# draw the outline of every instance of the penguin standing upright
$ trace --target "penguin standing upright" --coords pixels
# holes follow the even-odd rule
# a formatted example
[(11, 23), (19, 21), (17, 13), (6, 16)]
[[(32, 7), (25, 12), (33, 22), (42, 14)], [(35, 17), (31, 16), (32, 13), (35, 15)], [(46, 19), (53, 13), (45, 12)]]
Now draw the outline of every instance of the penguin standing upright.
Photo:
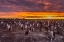
[(9, 24), (8, 25), (7, 23), (7, 28), (10, 32), (12, 28)]
[(53, 31), (51, 31), (51, 41), (55, 39), (55, 32)]
[(29, 34), (29, 30), (27, 28), (27, 32), (26, 30), (25, 35), (28, 35)]

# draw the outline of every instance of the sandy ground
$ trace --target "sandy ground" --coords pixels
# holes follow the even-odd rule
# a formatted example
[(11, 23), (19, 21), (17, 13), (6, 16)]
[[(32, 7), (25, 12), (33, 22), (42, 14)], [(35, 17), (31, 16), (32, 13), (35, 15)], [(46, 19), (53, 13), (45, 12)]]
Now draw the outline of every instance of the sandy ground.
[[(37, 31), (31, 32), (30, 32), (28, 36), (26, 34), (25, 36), (25, 31), (27, 30), (21, 30), (21, 28), (16, 28), (11, 31), (8, 31), (8, 30), (4, 28), (0, 28), (0, 42), (51, 42), (53, 41), (49, 41), (51, 40), (47, 38), (46, 32), (43, 28), (42, 32)], [(56, 37), (54, 41), (52, 42), (64, 42), (64, 39), (62, 35), (56, 35)]]

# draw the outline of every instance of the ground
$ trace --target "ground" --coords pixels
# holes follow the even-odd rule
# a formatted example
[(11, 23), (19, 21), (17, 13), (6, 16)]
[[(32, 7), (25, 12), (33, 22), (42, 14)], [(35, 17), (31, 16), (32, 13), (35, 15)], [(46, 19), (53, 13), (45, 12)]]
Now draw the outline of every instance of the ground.
[[(51, 42), (49, 39), (47, 39), (46, 31), (44, 29), (40, 32), (38, 31), (30, 32), (28, 36), (26, 34), (25, 36), (25, 31), (27, 30), (21, 30), (21, 28), (16, 28), (11, 31), (8, 31), (8, 30), (4, 28), (0, 28), (0, 42)], [(56, 37), (54, 41), (53, 42), (64, 42), (63, 36), (59, 35), (56, 35)]]

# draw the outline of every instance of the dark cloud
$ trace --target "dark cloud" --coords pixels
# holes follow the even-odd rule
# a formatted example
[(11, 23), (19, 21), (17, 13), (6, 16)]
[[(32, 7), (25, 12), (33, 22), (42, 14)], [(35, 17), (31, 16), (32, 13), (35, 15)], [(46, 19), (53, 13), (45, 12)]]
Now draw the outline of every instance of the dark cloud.
[(0, 0), (0, 12), (5, 12), (18, 11), (64, 11), (64, 0)]

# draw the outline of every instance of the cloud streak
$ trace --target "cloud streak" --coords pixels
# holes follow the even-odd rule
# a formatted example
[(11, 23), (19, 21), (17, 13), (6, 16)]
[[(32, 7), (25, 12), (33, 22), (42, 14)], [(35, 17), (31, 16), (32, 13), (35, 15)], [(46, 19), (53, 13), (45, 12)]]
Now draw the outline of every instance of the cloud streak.
[(64, 0), (0, 0), (0, 12), (9, 12), (22, 11), (64, 11)]

